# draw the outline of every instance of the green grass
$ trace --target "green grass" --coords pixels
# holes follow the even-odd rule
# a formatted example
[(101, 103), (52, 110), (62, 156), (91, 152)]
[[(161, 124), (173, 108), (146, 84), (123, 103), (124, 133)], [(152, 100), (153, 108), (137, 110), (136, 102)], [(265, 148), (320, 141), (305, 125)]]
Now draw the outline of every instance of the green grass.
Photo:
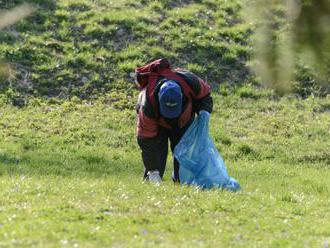
[(294, 97), (276, 98), (271, 92), (255, 90), (247, 86), (236, 90), (222, 88), (214, 92), (215, 110), (211, 117), (211, 135), (226, 162), (230, 175), (238, 179), (243, 188), (238, 194), (218, 190), (204, 191), (191, 187), (183, 187), (172, 183), (170, 177), (172, 166), (169, 158), (164, 184), (160, 187), (142, 183), (141, 177), (143, 169), (139, 149), (135, 140), (135, 114), (133, 110), (136, 93), (131, 97), (124, 94), (112, 93), (92, 102), (75, 99), (61, 103), (54, 103), (31, 99), (28, 107), (18, 108), (4, 104), (0, 109), (1, 116), (0, 121), (0, 247), (28, 246), (33, 247), (57, 247), (61, 246), (78, 247), (175, 247), (231, 247), (325, 247), (330, 242), (329, 199), (330, 194), (329, 127), (329, 98), (308, 98), (304, 100)]
[[(0, 68), (0, 93), (9, 96), (9, 101), (18, 106), (24, 105), (26, 96), (58, 97), (66, 99), (75, 96), (84, 99), (90, 99), (120, 87), (131, 92), (129, 73), (149, 60), (166, 56), (175, 67), (187, 68), (205, 78), (213, 85), (217, 86), (222, 83), (235, 86), (247, 83), (262, 84), (250, 68), (256, 62), (251, 60), (254, 48), (253, 33), (255, 26), (244, 18), (251, 4), (247, 1), (229, 0), (183, 0), (179, 1), (173, 0), (160, 1), (146, 0), (123, 0), (119, 1), (89, 0), (16, 0), (14, 1), (0, 1), (0, 9), (12, 8), (24, 2), (33, 3), (37, 8), (33, 15), (12, 26), (0, 31), (0, 64), (7, 61), (11, 68), (9, 73)], [(326, 85), (320, 88), (317, 73), (297, 58), (293, 91), (305, 97), (311, 95), (326, 95), (328, 91)], [(283, 7), (278, 10), (279, 17), (274, 20), (274, 28), (286, 29)]]
[[(180, 1), (135, 1), (127, 0), (115, 1), (67, 0), (53, 1), (27, 0), (39, 7), (32, 16), (7, 29), (0, 31), (0, 59), (10, 63), (14, 74), (10, 80), (3, 81), (0, 87), (0, 92), (6, 93), (8, 89), (13, 89), (22, 97), (29, 95), (68, 98), (74, 95), (85, 99), (117, 88), (118, 84), (129, 90), (129, 72), (153, 58), (166, 57), (176, 66), (187, 67), (216, 85), (220, 83), (237, 84), (250, 80), (251, 77), (246, 64), (250, 51), (249, 39), (251, 27), (243, 22), (240, 14), (241, 6), (235, 1), (213, 0), (202, 2), (198, 0)], [(10, 8), (24, 1), (22, 0), (0, 2), (0, 8)]]
[[(39, 6), (34, 15), (0, 32), (0, 247), (230, 247), (328, 247), (330, 240), (330, 151), (330, 98), (312, 97), (310, 89), (301, 88), (299, 93), (307, 97), (303, 99), (296, 96), (278, 97), (271, 92), (251, 87), (255, 80), (248, 67), (251, 51), (252, 26), (242, 20), (241, 1), (211, 0), (118, 1), (96, 0), (62, 0), (56, 1), (27, 0)], [(214, 112), (211, 117), (211, 134), (228, 167), (229, 173), (241, 183), (242, 191), (234, 193), (218, 190), (202, 191), (193, 187), (183, 187), (172, 183), (170, 177), (172, 166), (169, 158), (164, 184), (159, 188), (142, 182), (142, 162), (136, 141), (134, 104), (138, 95), (128, 75), (133, 69), (151, 59), (167, 56), (175, 66), (185, 67), (201, 76), (214, 86)], [(298, 81), (307, 84), (315, 80), (307, 67), (298, 70)], [(0, 1), (0, 8), (12, 8), (25, 0)], [(2, 61), (7, 62), (12, 69), (7, 71)]]

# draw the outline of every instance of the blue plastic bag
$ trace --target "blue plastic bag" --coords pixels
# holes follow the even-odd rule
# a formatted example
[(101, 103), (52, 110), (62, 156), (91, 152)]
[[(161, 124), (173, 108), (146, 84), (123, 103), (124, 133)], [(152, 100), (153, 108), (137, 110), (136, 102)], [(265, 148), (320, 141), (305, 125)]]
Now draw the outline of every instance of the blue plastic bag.
[(175, 158), (179, 161), (180, 166), (179, 175), (181, 184), (195, 185), (204, 189), (217, 188), (223, 188), (232, 191), (236, 191), (240, 189), (239, 183), (233, 178), (229, 176), (224, 162), (221, 156), (217, 150), (209, 135), (209, 121), (210, 115), (207, 111), (202, 111), (194, 121), (183, 136), (178, 144), (175, 148), (174, 153)]

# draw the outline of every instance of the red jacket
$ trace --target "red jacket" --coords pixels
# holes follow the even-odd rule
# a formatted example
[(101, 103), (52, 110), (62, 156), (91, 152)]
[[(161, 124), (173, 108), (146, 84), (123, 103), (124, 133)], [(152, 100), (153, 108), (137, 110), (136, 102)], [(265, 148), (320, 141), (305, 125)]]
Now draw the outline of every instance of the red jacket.
[(138, 114), (137, 129), (137, 136), (144, 138), (148, 138), (155, 137), (158, 133), (159, 127), (172, 128), (159, 113), (158, 100), (158, 91), (165, 79), (176, 81), (181, 87), (183, 91), (184, 99), (183, 111), (182, 112), (178, 119), (178, 126), (181, 128), (186, 125), (195, 113), (199, 111), (201, 107), (210, 112), (212, 111), (212, 99), (210, 96), (210, 86), (197, 76), (190, 72), (182, 69), (178, 69), (172, 70), (167, 60), (165, 59), (161, 59), (152, 62), (142, 67), (136, 69), (138, 86), (140, 87), (141, 91), (139, 95), (137, 107), (136, 109)]

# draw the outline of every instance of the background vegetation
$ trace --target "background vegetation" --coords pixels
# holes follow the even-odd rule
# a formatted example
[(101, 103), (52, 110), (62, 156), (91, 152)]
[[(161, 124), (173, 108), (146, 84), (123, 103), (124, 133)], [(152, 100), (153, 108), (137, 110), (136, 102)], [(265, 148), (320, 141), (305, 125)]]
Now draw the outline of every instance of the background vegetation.
[[(273, 87), (277, 93), (283, 94), (291, 89), (303, 96), (314, 94), (327, 94), (329, 79), (327, 62), (328, 26), (319, 24), (322, 20), (326, 24), (327, 3), (312, 5), (295, 6), (296, 13), (280, 1), (253, 1), (248, 4), (244, 1), (225, 1), (221, 0), (195, 1), (119, 1), (61, 1), (18, 0), (0, 2), (0, 8), (10, 9), (24, 2), (33, 3), (37, 8), (32, 16), (0, 32), (0, 58), (8, 63), (10, 69), (3, 75), (0, 90), (12, 99), (23, 98), (28, 95), (67, 98), (74, 96), (86, 99), (119, 88), (128, 90), (132, 88), (129, 72), (153, 58), (168, 57), (175, 66), (187, 68), (205, 78), (215, 86), (220, 84), (237, 85), (249, 83), (257, 84), (262, 83)], [(312, 61), (311, 56), (304, 60), (298, 58), (309, 53), (301, 47), (313, 48), (314, 58), (319, 58), (318, 68), (307, 62)], [(261, 79), (255, 76), (251, 69), (255, 63)], [(311, 14), (319, 11), (324, 15), (308, 19)], [(257, 64), (252, 58), (254, 48), (257, 53)], [(25, 99), (13, 100), (18, 104), (23, 103)], [(292, 49), (299, 49), (304, 52), (293, 53)], [(297, 71), (294, 78), (291, 77), (293, 70)]]
[(291, 0), (286, 1), (280, 0), (254, 0), (249, 2), (248, 6), (249, 11), (246, 11), (246, 19), (254, 24), (255, 30), (253, 37), (254, 43), (254, 53), (255, 57), (253, 65), (257, 74), (261, 76), (262, 82), (274, 89), (279, 94), (285, 94), (293, 91), (298, 93), (303, 96), (314, 94), (325, 95), (329, 93), (330, 81), (329, 60), (330, 62), (329, 46), (330, 42), (330, 2), (327, 0), (305, 0), (301, 1)]

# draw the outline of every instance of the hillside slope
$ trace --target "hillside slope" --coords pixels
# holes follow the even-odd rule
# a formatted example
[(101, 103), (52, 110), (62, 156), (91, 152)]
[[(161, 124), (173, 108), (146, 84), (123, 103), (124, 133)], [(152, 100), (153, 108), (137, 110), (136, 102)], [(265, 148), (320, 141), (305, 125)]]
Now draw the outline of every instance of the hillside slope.
[(7, 29), (0, 32), (0, 59), (9, 62), (12, 69), (10, 79), (1, 83), (0, 90), (5, 93), (10, 88), (24, 95), (49, 96), (57, 96), (65, 98), (74, 95), (84, 98), (116, 88), (128, 89), (132, 87), (128, 74), (136, 67), (153, 58), (166, 57), (176, 66), (185, 67), (205, 78), (212, 84), (227, 83), (234, 84), (248, 81), (250, 76), (246, 63), (250, 51), (249, 42), (250, 27), (240, 20), (240, 1), (210, 0), (205, 1), (195, 0), (167, 1), (132, 0), (112, 1), (96, 0), (67, 0), (51, 1), (31, 0), (27, 1), (17, 0), (13, 1), (0, 1), (0, 9), (9, 9), (23, 2), (30, 2), (39, 7), (32, 16)]

